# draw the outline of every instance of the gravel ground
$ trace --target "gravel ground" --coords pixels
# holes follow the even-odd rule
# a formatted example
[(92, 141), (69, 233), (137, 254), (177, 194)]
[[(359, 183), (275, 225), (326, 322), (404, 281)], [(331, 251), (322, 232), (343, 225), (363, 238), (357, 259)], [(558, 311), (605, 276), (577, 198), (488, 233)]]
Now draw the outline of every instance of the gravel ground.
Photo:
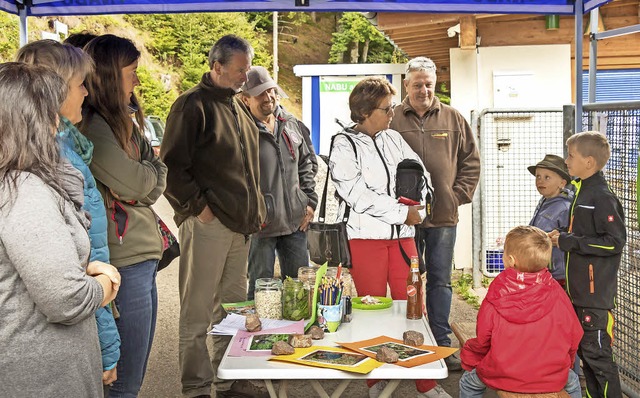
[[(145, 380), (139, 397), (180, 397), (181, 390), (178, 363), (178, 325), (179, 313), (178, 276), (178, 266), (177, 261), (158, 274), (157, 281), (158, 287), (159, 307), (155, 339), (150, 357)], [(451, 317), (452, 321), (475, 321), (477, 311), (454, 294)], [(290, 381), (287, 395), (292, 398), (301, 398), (317, 396), (306, 381)], [(163, 198), (153, 207), (171, 229), (177, 231), (172, 220), (173, 210)], [(362, 381), (353, 381), (342, 396), (348, 398), (368, 397), (366, 384)], [(449, 378), (441, 381), (441, 385), (454, 397), (458, 397), (458, 382), (461, 372), (451, 372)], [(412, 397), (416, 395), (415, 385), (413, 381), (402, 381), (393, 396), (398, 397)], [(333, 194), (333, 190), (330, 186), (327, 219), (332, 220), (337, 207)], [(322, 384), (329, 393), (338, 385), (336, 381), (328, 380)], [(324, 162), (320, 161), (320, 168), (318, 179), (323, 178), (326, 172)], [(317, 190), (321, 196), (322, 184), (318, 184)], [(453, 345), (457, 346), (457, 341), (452, 335)], [(496, 397), (491, 391), (486, 397)]]

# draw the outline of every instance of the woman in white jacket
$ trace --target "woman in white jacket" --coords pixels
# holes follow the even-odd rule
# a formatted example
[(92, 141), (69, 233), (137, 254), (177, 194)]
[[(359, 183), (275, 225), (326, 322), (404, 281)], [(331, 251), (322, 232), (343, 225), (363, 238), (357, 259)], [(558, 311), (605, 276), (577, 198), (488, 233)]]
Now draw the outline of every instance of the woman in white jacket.
[(394, 107), (392, 100), (396, 90), (385, 78), (366, 78), (355, 86), (349, 98), (351, 118), (356, 124), (348, 128), (335, 138), (329, 166), (332, 179), (338, 195), (343, 199), (339, 213), (343, 215), (346, 205), (351, 208), (347, 228), (353, 267), (351, 271), (358, 293), (364, 295), (386, 296), (388, 283), (393, 299), (406, 300), (406, 282), (410, 267), (401, 254), (399, 241), (407, 256), (418, 256), (413, 238), (414, 234), (413, 225), (421, 223), (425, 215), (424, 206), (410, 206), (399, 203), (395, 193), (395, 178), (397, 165), (404, 159), (414, 159), (422, 164), (418, 156), (396, 131), (389, 129)]
[[(411, 149), (398, 132), (389, 128), (394, 112), (393, 96), (397, 91), (386, 79), (372, 77), (363, 79), (354, 88), (349, 98), (351, 118), (355, 125), (347, 128), (335, 138), (329, 162), (330, 173), (338, 194), (342, 199), (339, 214), (343, 214), (347, 205), (351, 208), (347, 225), (352, 264), (351, 273), (359, 295), (386, 296), (388, 284), (393, 300), (407, 300), (406, 282), (410, 269), (400, 250), (400, 243), (407, 257), (418, 256), (414, 240), (414, 225), (420, 224), (426, 215), (424, 205), (412, 206), (399, 203), (395, 192), (396, 168), (403, 159), (414, 159), (424, 166), (416, 153)], [(451, 397), (433, 380), (416, 380), (418, 397), (439, 398)], [(370, 398), (378, 397), (386, 385), (387, 381), (368, 380)], [(426, 182), (430, 185), (429, 175), (425, 170)], [(426, 186), (421, 197), (426, 196)]]

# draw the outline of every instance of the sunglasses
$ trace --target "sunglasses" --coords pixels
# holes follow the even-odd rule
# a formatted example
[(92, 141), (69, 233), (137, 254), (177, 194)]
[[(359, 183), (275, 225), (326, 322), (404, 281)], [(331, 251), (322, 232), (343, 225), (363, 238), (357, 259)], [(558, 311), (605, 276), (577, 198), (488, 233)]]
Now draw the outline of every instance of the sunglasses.
[(374, 108), (376, 109), (383, 110), (387, 115), (391, 115), (392, 112), (396, 105), (396, 103), (392, 103), (390, 106), (383, 108)]

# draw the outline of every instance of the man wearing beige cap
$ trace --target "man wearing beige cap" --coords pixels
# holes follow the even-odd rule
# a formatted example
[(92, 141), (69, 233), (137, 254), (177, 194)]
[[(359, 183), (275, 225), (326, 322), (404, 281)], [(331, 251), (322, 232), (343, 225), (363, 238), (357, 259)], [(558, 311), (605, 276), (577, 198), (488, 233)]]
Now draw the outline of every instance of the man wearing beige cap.
[(210, 358), (206, 343), (207, 330), (226, 316), (220, 303), (246, 300), (246, 276), (250, 234), (258, 232), (265, 216), (264, 202), (259, 185), (258, 130), (249, 113), (235, 95), (246, 81), (254, 51), (247, 41), (235, 35), (225, 35), (214, 44), (209, 55), (210, 71), (204, 74), (200, 83), (180, 96), (173, 105), (167, 120), (166, 130), (160, 155), (168, 168), (166, 196), (174, 210), (181, 248), (179, 275), (180, 311), (179, 336), (179, 359), (181, 374), (182, 392), (185, 397), (211, 396), (213, 383), (216, 397), (261, 397), (269, 395), (246, 380), (234, 381), (217, 379), (217, 369), (230, 340), (229, 336), (213, 336), (213, 352)]
[(248, 266), (249, 280), (249, 289), (248, 298), (253, 299), (256, 279), (273, 277), (276, 250), (278, 254), (282, 277), (297, 277), (297, 269), (308, 265), (306, 230), (313, 217), (318, 198), (315, 192), (314, 171), (312, 157), (296, 118), (278, 105), (277, 96), (287, 96), (270, 76), (264, 67), (254, 65), (248, 73), (246, 82), (242, 90), (242, 100), (249, 109), (259, 130), (260, 164), (260, 187), (263, 193), (267, 212), (265, 221), (260, 231), (252, 235)]

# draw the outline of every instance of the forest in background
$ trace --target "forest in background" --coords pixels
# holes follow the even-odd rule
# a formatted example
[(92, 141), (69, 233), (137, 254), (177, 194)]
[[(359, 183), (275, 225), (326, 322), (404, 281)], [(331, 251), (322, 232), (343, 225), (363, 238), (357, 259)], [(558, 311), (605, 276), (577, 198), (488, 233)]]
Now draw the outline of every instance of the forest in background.
[[(256, 55), (252, 64), (261, 65), (273, 71), (273, 14), (264, 12), (232, 13), (142, 14), (71, 17), (29, 17), (29, 41), (38, 40), (42, 31), (51, 32), (52, 20), (58, 20), (68, 25), (70, 34), (85, 31), (97, 34), (111, 33), (131, 39), (142, 53), (138, 73), (141, 82), (138, 92), (146, 114), (158, 116), (164, 120), (173, 102), (178, 95), (196, 84), (208, 69), (207, 57), (212, 44), (223, 35), (233, 33), (245, 38), (253, 45)], [(299, 64), (406, 62), (406, 57), (360, 14), (361, 13), (280, 13), (278, 20), (278, 63), (279, 67), (278, 82), (290, 97), (282, 101), (283, 105), (296, 116), (301, 117), (301, 79), (293, 75), (293, 66)], [(0, 12), (0, 62), (12, 61), (18, 47), (18, 17)]]

